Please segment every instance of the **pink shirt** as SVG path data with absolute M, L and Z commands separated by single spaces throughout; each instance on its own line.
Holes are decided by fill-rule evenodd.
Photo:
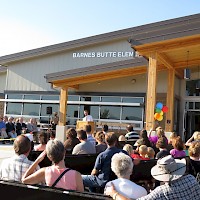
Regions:
M 62 188 L 68 190 L 77 190 L 76 179 L 76 173 L 78 173 L 74 170 L 70 170 L 66 172 L 56 185 L 55 187 L 60 188 Z M 51 167 L 47 167 L 45 171 L 45 181 L 47 186 L 52 186 L 53 184 L 62 172 L 67 168 L 59 169 L 54 166 L 49 166 Z

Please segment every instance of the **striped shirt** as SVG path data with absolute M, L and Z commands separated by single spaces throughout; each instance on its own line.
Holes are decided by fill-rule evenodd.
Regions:
M 132 132 L 128 132 L 125 136 L 125 138 L 129 141 L 137 141 L 139 138 L 139 134 L 137 132 L 133 131 Z

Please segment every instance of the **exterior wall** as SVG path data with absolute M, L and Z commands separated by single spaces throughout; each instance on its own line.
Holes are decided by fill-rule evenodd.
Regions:
M 82 68 L 85 67 L 90 66 L 118 61 L 123 60 L 131 59 L 133 57 L 105 57 L 97 58 L 99 57 L 89 58 L 78 58 L 80 57 L 73 58 L 73 53 L 90 52 L 129 52 L 133 52 L 132 48 L 131 48 L 129 43 L 124 39 L 123 40 L 119 40 L 112 43 L 99 44 L 96 46 L 92 46 L 80 49 L 75 49 L 70 51 L 38 58 L 12 64 L 8 68 L 8 84 L 5 90 L 36 91 L 47 91 L 52 90 L 50 84 L 46 83 L 46 79 L 44 77 L 46 74 L 55 72 L 64 71 L 70 69 Z
M 0 74 L 0 93 L 3 93 L 6 86 L 6 77 L 7 73 L 5 72 L 1 73 Z
M 146 87 L 147 81 L 146 74 L 140 74 L 142 75 L 134 76 L 134 75 L 127 77 L 109 80 L 108 80 L 101 82 L 97 82 L 81 85 L 80 84 L 79 91 L 84 92 L 94 91 L 95 92 L 113 92 L 132 93 L 146 93 Z M 167 91 L 167 79 L 166 72 L 159 72 L 157 82 L 157 92 L 160 93 L 166 93 Z M 130 81 L 133 79 L 136 79 L 136 82 L 134 84 Z

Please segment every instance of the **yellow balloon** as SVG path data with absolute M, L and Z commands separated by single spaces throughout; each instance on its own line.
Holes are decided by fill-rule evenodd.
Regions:
M 162 111 L 158 114 L 163 115 L 163 111 Z
M 162 121 L 163 119 L 163 115 L 160 115 L 159 118 L 157 118 L 158 121 Z
M 161 116 L 160 113 L 156 113 L 155 112 L 154 117 L 157 121 L 160 117 Z

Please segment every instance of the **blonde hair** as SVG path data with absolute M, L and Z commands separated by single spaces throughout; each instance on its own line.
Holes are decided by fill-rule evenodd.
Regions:
M 155 152 L 153 148 L 152 147 L 148 147 L 147 150 L 147 154 L 149 158 L 154 158 L 155 156 Z
M 200 142 L 199 141 L 196 141 L 192 142 L 188 150 L 190 158 L 191 157 L 200 158 Z
M 133 152 L 133 148 L 132 145 L 128 144 L 125 144 L 123 148 L 123 150 L 125 150 L 130 156 Z
M 194 140 L 200 140 L 200 132 L 199 131 L 195 131 L 193 134 Z
M 141 145 L 139 148 L 139 154 L 144 155 L 148 153 L 147 146 L 145 145 Z

